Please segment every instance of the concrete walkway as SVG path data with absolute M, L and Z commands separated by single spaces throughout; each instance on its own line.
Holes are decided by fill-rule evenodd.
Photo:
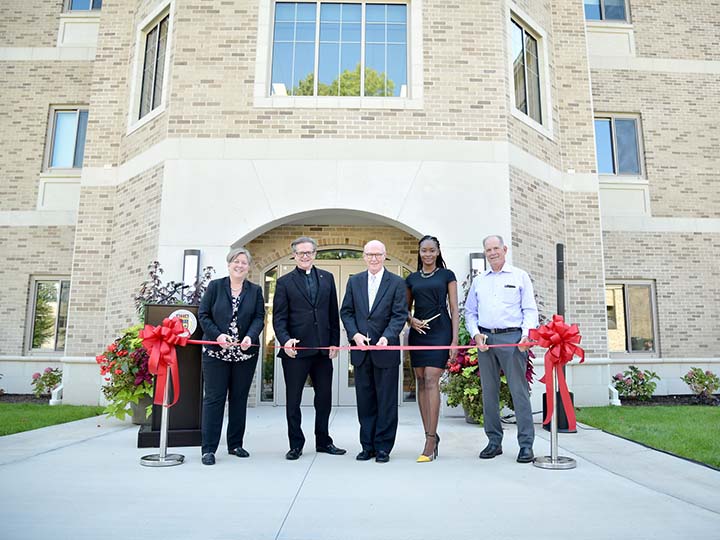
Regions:
M 337 445 L 348 448 L 347 456 L 316 455 L 311 438 L 300 461 L 285 461 L 286 444 L 284 409 L 268 407 L 249 409 L 245 448 L 252 453 L 251 459 L 240 459 L 219 451 L 215 467 L 202 467 L 198 448 L 172 449 L 187 456 L 185 465 L 162 469 L 140 467 L 138 457 L 153 451 L 136 448 L 137 426 L 99 417 L 0 438 L 0 540 L 199 539 L 387 540 L 536 539 L 720 539 L 720 472 L 660 453 L 595 430 L 581 428 L 577 434 L 560 436 L 560 454 L 574 457 L 579 465 L 572 471 L 551 471 L 516 463 L 517 445 L 513 426 L 507 427 L 503 455 L 491 460 L 478 460 L 477 454 L 487 441 L 482 430 L 457 418 L 441 418 L 440 460 L 427 464 L 414 463 L 423 443 L 421 422 L 414 406 L 401 407 L 398 440 L 389 463 L 356 462 L 358 427 L 354 408 L 338 408 L 333 411 L 331 431 Z M 548 434 L 538 427 L 535 455 L 549 454 Z M 313 409 L 304 409 L 306 435 L 312 432 Z

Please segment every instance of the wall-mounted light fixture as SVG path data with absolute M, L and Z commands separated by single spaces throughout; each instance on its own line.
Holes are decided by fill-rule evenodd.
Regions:
M 484 253 L 480 252 L 480 253 L 469 253 L 470 275 L 471 279 L 481 272 L 486 269 L 486 261 Z
M 184 249 L 183 266 L 183 283 L 188 286 L 194 285 L 198 279 L 200 267 L 200 250 L 194 249 Z

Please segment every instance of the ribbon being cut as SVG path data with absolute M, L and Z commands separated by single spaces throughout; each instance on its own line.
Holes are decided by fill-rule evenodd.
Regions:
M 584 362 L 584 350 L 578 346 L 582 338 L 577 324 L 567 325 L 562 315 L 554 315 L 551 322 L 536 329 L 530 329 L 529 338 L 535 342 L 534 344 L 548 349 L 544 357 L 545 373 L 539 382 L 544 382 L 546 386 L 547 412 L 543 424 L 550 423 L 555 405 L 554 378 L 557 374 L 558 387 L 555 391 L 559 391 L 568 421 L 568 426 L 571 431 L 576 430 L 576 419 L 565 377 L 562 367 L 577 355 L 580 359 L 580 363 Z
M 155 327 L 148 325 L 138 334 L 149 354 L 149 372 L 157 377 L 154 398 L 154 404 L 163 405 L 168 369 L 171 375 L 173 394 L 173 399 L 167 406 L 171 406 L 178 402 L 180 391 L 178 365 L 175 347 L 191 344 L 200 344 L 217 345 L 216 341 L 191 340 L 180 319 L 176 318 L 170 319 L 166 318 L 161 325 Z M 561 315 L 554 315 L 551 323 L 530 331 L 529 337 L 537 342 L 532 344 L 548 348 L 545 358 L 545 375 L 540 381 L 545 382 L 547 390 L 548 412 L 545 422 L 550 418 L 554 409 L 554 399 L 550 388 L 554 369 L 558 374 L 559 388 L 571 428 L 575 429 L 576 421 L 564 375 L 560 368 L 577 355 L 584 361 L 584 350 L 577 346 L 581 339 L 577 325 L 567 325 Z M 340 350 L 389 350 L 402 351 L 411 350 L 474 349 L 477 345 L 445 346 L 383 346 L 369 345 L 336 347 Z M 488 348 L 528 346 L 527 342 L 522 344 L 506 344 L 488 345 Z M 298 350 L 313 349 L 328 349 L 332 347 L 297 347 L 291 347 Z M 285 348 L 277 345 L 276 349 Z

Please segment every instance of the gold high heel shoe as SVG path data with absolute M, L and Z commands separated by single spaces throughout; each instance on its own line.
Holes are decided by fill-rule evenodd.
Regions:
M 433 437 L 436 441 L 435 447 L 432 455 L 428 456 L 424 454 L 422 454 L 417 458 L 416 463 L 427 463 L 435 460 L 438 456 L 438 442 L 439 438 L 433 434 L 426 434 L 426 437 Z

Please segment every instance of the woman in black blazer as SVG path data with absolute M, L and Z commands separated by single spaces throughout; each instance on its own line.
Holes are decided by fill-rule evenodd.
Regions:
M 215 453 L 219 444 L 221 434 L 225 401 L 228 400 L 228 423 L 226 436 L 229 454 L 241 457 L 249 457 L 249 453 L 243 448 L 248 395 L 257 364 L 259 348 L 259 337 L 264 325 L 264 303 L 261 287 L 246 280 L 252 259 L 249 251 L 244 248 L 235 248 L 226 256 L 229 276 L 211 281 L 200 303 L 199 320 L 204 333 L 203 339 L 219 343 L 203 347 L 202 366 L 204 386 L 202 421 L 202 464 L 215 465 Z

